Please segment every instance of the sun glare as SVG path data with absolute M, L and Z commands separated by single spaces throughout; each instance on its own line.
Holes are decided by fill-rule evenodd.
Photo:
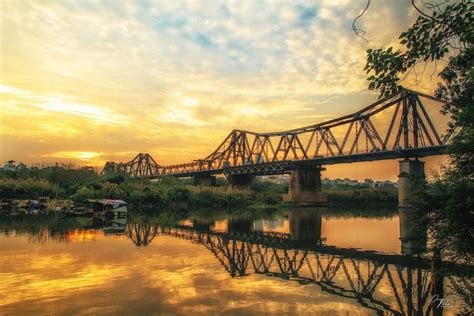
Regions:
M 78 152 L 77 155 L 78 158 L 83 159 L 92 159 L 97 157 L 101 155 L 100 154 L 96 152 Z
M 87 160 L 96 158 L 102 155 L 98 152 L 86 151 L 59 151 L 61 152 L 57 152 L 47 155 L 42 155 L 45 157 L 49 157 L 65 159 L 76 159 Z

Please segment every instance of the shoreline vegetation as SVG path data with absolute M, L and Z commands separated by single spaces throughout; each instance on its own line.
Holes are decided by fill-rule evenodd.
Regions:
M 288 202 L 283 202 L 283 195 L 287 193 L 288 185 L 255 179 L 249 190 L 232 190 L 225 179 L 218 179 L 217 185 L 212 187 L 194 186 L 191 179 L 179 179 L 168 176 L 151 181 L 147 180 L 133 179 L 123 175 L 101 176 L 89 169 L 70 169 L 59 167 L 49 167 L 42 169 L 30 169 L 0 173 L 0 199 L 38 199 L 42 197 L 47 197 L 52 200 L 71 200 L 76 205 L 80 205 L 88 199 L 99 198 L 121 199 L 139 209 L 171 209 L 242 208 L 279 208 L 293 205 Z M 323 191 L 328 194 L 329 205 L 337 205 L 378 206 L 386 208 L 396 207 L 397 203 L 397 189 L 351 188 L 344 187 L 338 188 L 323 186 Z

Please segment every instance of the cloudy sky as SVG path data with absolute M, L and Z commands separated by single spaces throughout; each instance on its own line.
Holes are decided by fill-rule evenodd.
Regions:
M 71 161 L 79 165 L 102 165 L 106 160 L 129 161 L 137 152 L 150 152 L 160 164 L 179 163 L 205 157 L 234 128 L 263 132 L 284 130 L 315 123 L 355 111 L 377 99 L 377 94 L 368 92 L 365 71 L 365 49 L 384 47 L 396 44 L 398 35 L 418 17 L 409 0 L 373 1 L 365 16 L 359 20 L 358 26 L 366 30 L 366 40 L 356 36 L 352 30 L 352 22 L 365 6 L 366 1 L 203 1 L 116 1 L 110 0 L 56 1 L 0 0 L 1 64 L 0 89 L 1 112 L 0 137 L 0 159 L 22 161 L 30 164 L 36 162 Z M 404 85 L 432 94 L 435 79 L 429 77 L 415 84 L 408 78 Z M 398 171 L 393 167 L 393 177 Z

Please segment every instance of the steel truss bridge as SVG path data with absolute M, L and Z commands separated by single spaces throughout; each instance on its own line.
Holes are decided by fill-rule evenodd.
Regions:
M 211 252 L 231 277 L 244 277 L 254 273 L 273 278 L 278 278 L 308 286 L 316 286 L 325 292 L 357 301 L 361 306 L 374 310 L 378 315 L 442 315 L 443 309 L 436 308 L 431 302 L 432 295 L 438 294 L 442 296 L 445 279 L 451 285 L 456 283 L 454 275 L 441 276 L 432 270 L 430 263 L 423 259 L 397 255 L 385 255 L 372 252 L 326 246 L 317 243 L 307 244 L 291 240 L 291 234 L 254 232 L 222 233 L 196 229 L 189 226 L 180 226 L 173 228 L 162 228 L 158 225 L 146 224 L 126 224 L 125 233 L 136 245 L 141 247 L 149 245 L 156 236 L 170 236 L 191 241 L 202 245 Z
M 280 174 L 299 166 L 323 165 L 377 160 L 422 157 L 443 154 L 452 140 L 453 131 L 444 133 L 434 122 L 422 100 L 437 103 L 429 108 L 437 107 L 436 112 L 440 110 L 441 101 L 431 96 L 405 89 L 396 95 L 382 99 L 352 114 L 317 124 L 281 132 L 259 133 L 242 130 L 233 130 L 211 154 L 204 158 L 187 163 L 163 166 L 159 164 L 147 153 L 141 153 L 127 163 L 106 162 L 103 170 L 104 174 L 124 173 L 134 177 L 154 177 L 162 175 L 187 176 L 221 174 L 232 175 L 236 174 L 257 175 Z

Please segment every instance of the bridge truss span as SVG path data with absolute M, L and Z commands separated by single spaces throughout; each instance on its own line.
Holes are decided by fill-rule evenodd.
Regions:
M 164 175 L 191 176 L 201 174 L 250 174 L 259 175 L 284 173 L 291 167 L 298 165 L 320 165 L 412 157 L 420 157 L 442 154 L 451 141 L 453 132 L 433 120 L 429 112 L 435 107 L 437 113 L 441 108 L 442 102 L 428 95 L 405 89 L 396 95 L 382 99 L 354 113 L 317 124 L 280 132 L 260 133 L 236 129 L 230 132 L 215 150 L 205 158 L 182 164 L 163 166 L 158 165 L 149 154 L 140 154 L 132 160 L 123 164 L 108 163 L 111 171 L 116 173 L 122 171 L 134 177 L 146 177 Z M 432 104 L 429 109 L 423 104 L 422 99 Z

